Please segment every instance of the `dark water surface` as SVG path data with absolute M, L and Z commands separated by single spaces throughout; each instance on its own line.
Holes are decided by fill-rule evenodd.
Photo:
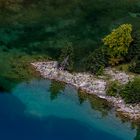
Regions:
M 107 110 L 101 106 L 94 104 L 94 103 L 99 101 L 94 100 L 92 106 L 90 100 L 85 100 L 81 105 L 80 103 L 78 94 L 76 90 L 72 87 L 67 85 L 64 87 L 62 87 L 58 91 L 51 81 L 47 80 L 34 80 L 27 83 L 22 83 L 17 86 L 13 89 L 12 94 L 0 94 L 0 140 L 10 140 L 8 139 L 16 140 L 73 140 L 77 139 L 84 140 L 130 140 L 134 140 L 136 134 L 136 130 L 131 128 L 130 123 L 123 123 L 120 119 L 116 117 L 113 111 L 107 111 L 106 115 L 102 113 L 100 109 Z

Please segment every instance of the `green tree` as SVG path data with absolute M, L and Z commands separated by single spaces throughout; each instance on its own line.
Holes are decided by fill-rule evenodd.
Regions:
M 131 62 L 129 68 L 130 71 L 136 73 L 140 74 L 140 56 L 136 56 Z
M 132 33 L 132 35 L 133 41 L 132 41 L 128 50 L 128 52 L 125 58 L 126 61 L 129 62 L 134 59 L 136 59 L 136 57 L 140 56 L 140 31 L 135 29 Z
M 133 41 L 130 46 L 128 50 L 128 53 L 125 58 L 126 62 L 130 63 L 129 70 L 132 72 L 136 73 L 140 73 L 140 31 L 136 30 L 138 31 L 133 31 L 133 35 L 132 33 L 133 37 Z
M 117 81 L 111 81 L 108 85 L 107 90 L 108 91 L 106 91 L 108 96 L 118 96 L 120 92 L 121 88 L 121 86 L 119 82 Z
M 109 63 L 112 65 L 116 65 L 117 64 L 121 61 L 122 61 L 124 56 L 128 53 L 128 49 L 132 41 L 133 41 L 131 33 L 132 33 L 132 25 L 130 24 L 124 24 L 118 27 L 118 28 L 113 30 L 110 34 L 106 36 L 103 40 L 104 45 L 108 46 L 108 49 L 110 57 Z
M 95 74 L 101 74 L 104 68 L 104 67 L 108 66 L 108 55 L 106 47 L 101 47 L 95 50 L 95 51 L 88 56 L 85 62 L 86 68 L 86 70 L 91 72 Z
M 63 47 L 61 51 L 61 54 L 59 58 L 59 66 L 62 67 L 62 68 L 70 71 L 73 70 L 74 56 L 74 51 L 71 43 L 68 42 L 66 45 L 66 47 Z
M 17 12 L 22 8 L 23 0 L 0 0 L 0 8 L 9 10 L 13 12 Z

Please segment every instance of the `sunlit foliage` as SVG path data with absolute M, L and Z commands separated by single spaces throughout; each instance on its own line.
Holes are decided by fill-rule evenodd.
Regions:
M 115 29 L 108 35 L 103 39 L 104 45 L 108 46 L 109 47 L 108 51 L 109 50 L 110 57 L 110 61 L 109 61 L 111 65 L 114 65 L 119 63 L 123 58 L 123 56 L 127 54 L 128 53 L 128 49 L 130 45 L 131 42 L 133 41 L 131 33 L 132 33 L 132 25 L 130 24 L 124 24 L 122 25 L 116 29 Z

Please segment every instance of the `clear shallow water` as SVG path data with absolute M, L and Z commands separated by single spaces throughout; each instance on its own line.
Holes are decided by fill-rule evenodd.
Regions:
M 87 100 L 80 105 L 79 99 L 77 95 L 77 91 L 73 87 L 66 85 L 63 91 L 55 92 L 56 95 L 55 98 L 51 98 L 53 93 L 49 92 L 52 91 L 52 85 L 51 81 L 47 80 L 35 80 L 33 81 L 19 84 L 16 88 L 13 89 L 12 94 L 0 94 L 0 139 L 3 140 L 10 140 L 8 139 L 21 140 L 72 140 L 70 139 L 91 140 L 95 139 L 102 140 L 134 140 L 136 134 L 136 130 L 131 128 L 130 123 L 122 123 L 120 119 L 116 117 L 112 110 L 108 111 L 106 115 L 103 115 L 100 110 L 100 107 L 96 107 L 94 103 L 91 108 L 91 103 Z

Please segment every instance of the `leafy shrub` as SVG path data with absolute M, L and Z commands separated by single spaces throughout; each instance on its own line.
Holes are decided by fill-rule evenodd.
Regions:
M 120 71 L 123 71 L 128 72 L 129 70 L 130 64 L 122 64 L 118 66 L 117 65 L 117 69 Z
M 109 84 L 106 92 L 108 96 L 118 96 L 119 94 L 119 90 L 120 92 L 121 87 L 118 81 L 113 81 L 112 83 L 112 80 Z
M 65 48 L 64 46 L 61 51 L 61 54 L 59 58 L 59 65 L 61 68 L 63 64 L 64 69 L 69 70 L 69 71 L 73 70 L 74 56 L 74 51 L 71 43 L 68 42 Z M 67 60 L 66 61 L 66 62 L 63 61 Z
M 138 58 L 133 59 L 133 60 L 130 65 L 129 67 L 129 71 L 140 74 L 140 56 L 136 57 Z
M 23 0 L 0 0 L 0 8 L 2 8 L 15 12 L 19 11 L 22 7 Z
M 45 56 L 41 55 L 24 55 L 26 54 L 22 55 L 24 54 L 20 55 L 21 54 L 17 55 L 15 53 L 15 55 L 10 57 L 9 62 L 11 64 L 6 64 L 9 65 L 10 68 L 7 71 L 5 75 L 6 77 L 10 77 L 11 79 L 15 79 L 20 81 L 24 80 L 28 80 L 36 76 L 37 73 L 32 68 L 30 63 L 33 62 L 37 61 L 50 60 L 50 58 L 49 57 L 44 55 Z
M 140 56 L 140 31 L 133 31 L 132 34 L 133 40 L 128 50 L 128 52 L 125 58 L 126 61 L 129 62 L 134 59 L 136 59 L 136 57 Z
M 140 78 L 137 78 L 127 84 L 126 85 L 121 91 L 120 94 L 127 104 L 128 103 L 139 103 L 140 101 Z
M 116 29 L 115 29 L 108 35 L 103 39 L 104 45 L 108 46 L 109 53 L 110 57 L 110 61 L 109 61 L 111 65 L 115 65 L 119 63 L 121 61 L 122 61 L 124 56 L 128 53 L 128 49 L 132 41 L 133 41 L 131 33 L 132 33 L 132 25 L 130 24 L 124 24 L 122 25 Z
M 128 55 L 127 53 L 125 60 L 126 58 L 126 62 L 130 62 L 129 70 L 132 72 L 136 73 L 140 73 L 140 32 L 139 31 L 135 31 L 134 33 L 133 31 L 133 37 L 134 39 L 130 46 L 128 50 Z
M 118 65 L 122 60 L 123 62 L 123 58 L 118 56 L 118 57 L 111 56 L 109 59 L 109 64 L 113 66 Z
M 96 73 L 97 76 L 102 75 L 103 75 L 104 71 L 104 66 L 101 66 L 97 72 Z
M 91 72 L 95 74 L 99 74 L 102 73 L 102 72 L 105 66 L 106 67 L 108 64 L 108 55 L 106 47 L 99 47 L 101 48 L 97 49 L 87 57 L 85 64 L 86 66 L 86 70 Z

